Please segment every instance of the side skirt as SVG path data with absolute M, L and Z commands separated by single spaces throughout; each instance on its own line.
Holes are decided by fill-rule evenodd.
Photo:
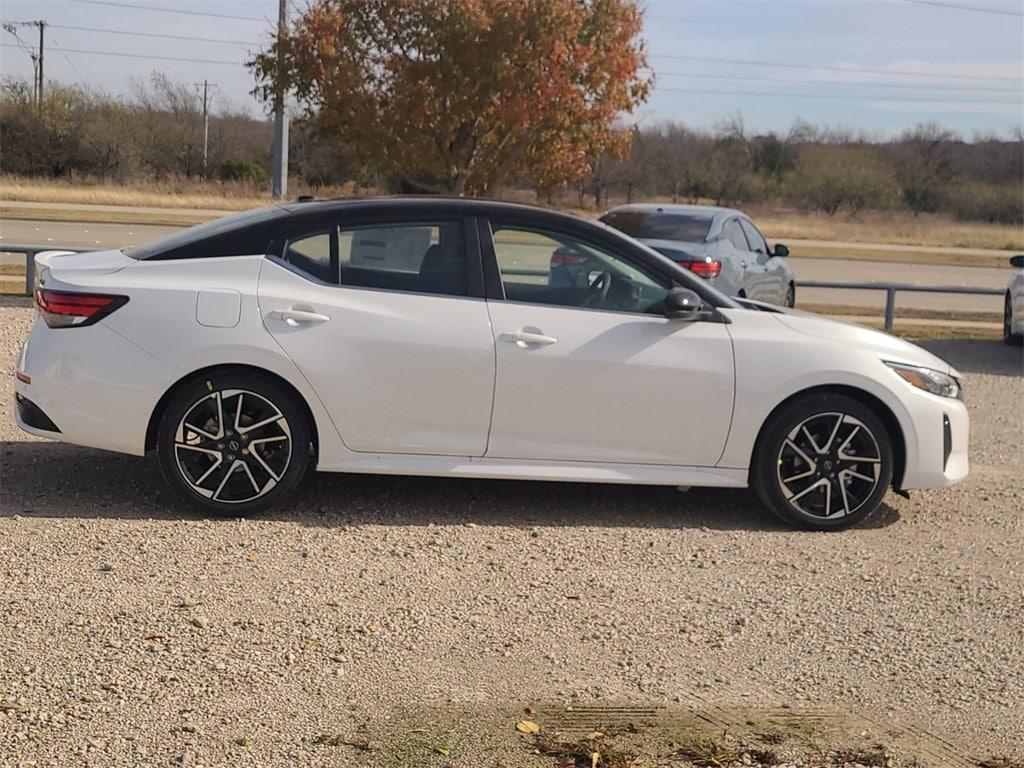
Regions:
M 317 471 L 422 476 L 442 476 L 467 478 L 581 482 L 745 488 L 748 484 L 748 469 L 629 464 L 615 464 L 560 461 L 541 461 L 464 457 L 452 457 L 400 454 L 366 454 L 348 457 L 344 462 L 332 464 L 319 463 Z

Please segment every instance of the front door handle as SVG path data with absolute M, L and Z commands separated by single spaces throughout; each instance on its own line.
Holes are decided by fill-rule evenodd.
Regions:
M 296 309 L 291 309 L 287 310 L 274 310 L 268 313 L 268 318 L 274 320 L 278 320 L 286 322 L 290 326 L 294 327 L 302 324 L 316 324 L 325 323 L 330 320 L 329 316 L 311 311 Z
M 553 337 L 537 332 L 523 330 L 515 332 L 502 334 L 500 339 L 514 343 L 521 348 L 527 348 L 530 346 L 544 346 L 557 343 L 557 339 Z

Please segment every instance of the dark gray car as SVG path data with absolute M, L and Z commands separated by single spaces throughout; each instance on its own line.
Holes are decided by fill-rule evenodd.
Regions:
M 601 221 L 633 237 L 699 275 L 727 295 L 789 306 L 795 304 L 795 285 L 792 271 L 785 259 L 789 249 L 779 243 L 770 251 L 766 240 L 750 219 L 738 210 L 709 206 L 662 204 L 631 204 L 614 208 L 599 217 Z

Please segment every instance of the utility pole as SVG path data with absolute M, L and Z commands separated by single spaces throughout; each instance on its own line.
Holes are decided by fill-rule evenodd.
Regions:
M 204 178 L 207 174 L 208 166 L 208 149 L 209 127 L 209 104 L 208 93 L 210 88 L 218 88 L 217 84 L 210 84 L 205 78 L 202 84 L 196 83 L 197 87 L 202 86 L 203 119 L 203 142 L 202 167 Z
M 38 89 L 37 91 L 38 103 L 41 109 L 44 97 L 44 32 L 46 24 L 45 20 L 38 20 L 34 23 L 38 26 L 39 32 L 38 74 Z
M 2 23 L 3 29 L 12 35 L 20 48 L 29 53 L 33 66 L 33 100 L 38 108 L 41 108 L 43 97 L 43 84 L 44 80 L 43 67 L 44 29 L 47 23 L 43 20 L 25 21 L 14 22 L 6 21 Z M 18 27 L 38 26 L 39 32 L 39 48 L 38 52 L 18 35 Z
M 278 85 L 274 100 L 274 134 L 272 164 L 272 194 L 275 199 L 283 199 L 287 194 L 288 166 L 288 121 L 285 112 L 285 105 L 284 90 L 281 84 L 283 80 L 283 62 L 280 43 L 287 34 L 287 0 L 279 0 L 279 14 L 277 38 L 279 42 L 278 51 Z

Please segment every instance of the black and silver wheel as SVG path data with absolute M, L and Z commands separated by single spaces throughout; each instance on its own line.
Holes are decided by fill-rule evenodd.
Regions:
M 1024 341 L 1024 334 L 1014 334 L 1012 331 L 1012 303 L 1010 294 L 1006 293 L 1004 302 L 1003 325 L 1003 339 L 1006 344 L 1016 346 L 1020 346 Z
M 879 417 L 861 402 L 845 396 L 825 394 L 801 398 L 787 405 L 769 419 L 760 436 L 751 472 L 752 484 L 765 505 L 784 521 L 806 528 L 833 529 L 847 526 L 865 518 L 876 511 L 892 481 L 893 455 L 891 439 Z
M 305 417 L 292 395 L 269 378 L 256 373 L 227 372 L 219 374 L 215 371 L 184 385 L 168 405 L 161 420 L 158 437 L 158 450 L 161 467 L 166 479 L 180 497 L 205 511 L 226 515 L 241 515 L 267 508 L 286 496 L 300 480 L 308 464 L 309 432 Z
M 787 288 L 784 300 L 784 306 L 790 308 L 795 308 L 795 287 L 793 283 L 790 283 Z

